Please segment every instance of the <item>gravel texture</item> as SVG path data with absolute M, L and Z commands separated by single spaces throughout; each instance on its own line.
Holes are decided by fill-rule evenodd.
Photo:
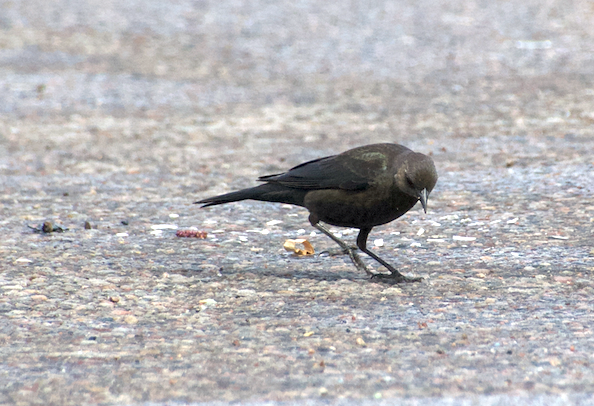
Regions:
M 33 1 L 0 3 L 0 405 L 227 404 L 241 400 L 250 405 L 386 404 L 419 405 L 578 405 L 594 403 L 594 281 L 594 69 L 594 9 L 589 1 L 467 2 L 463 1 L 341 2 L 190 1 L 162 2 Z M 390 286 L 367 280 L 329 240 L 309 226 L 305 209 L 280 204 L 245 202 L 200 210 L 193 201 L 253 184 L 258 176 L 281 171 L 306 160 L 369 143 L 395 141 L 434 158 L 440 177 L 425 215 L 418 206 L 397 221 L 374 229 L 369 240 L 378 254 L 409 275 L 423 276 L 422 283 Z M 283 249 L 285 239 L 308 238 L 317 254 L 297 257 Z M 357 230 L 333 229 L 354 242 Z

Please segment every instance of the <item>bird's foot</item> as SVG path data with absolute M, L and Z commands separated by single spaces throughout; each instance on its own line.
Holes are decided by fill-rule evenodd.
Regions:
M 330 256 L 335 256 L 347 254 L 350 256 L 349 250 L 350 251 L 356 251 L 358 247 L 354 246 L 351 247 L 344 248 L 328 249 L 321 252 L 320 253 L 320 254 L 325 253 Z
M 348 251 L 355 252 L 357 252 L 358 248 L 358 247 L 354 245 L 352 246 L 347 246 L 347 249 L 343 249 L 343 253 L 348 254 Z
M 393 271 L 389 274 L 377 273 L 372 275 L 370 280 L 377 280 L 377 282 L 392 284 L 418 282 L 422 281 L 423 277 L 407 277 L 396 271 L 396 272 Z
M 367 268 L 367 267 L 356 251 L 358 250 L 356 248 L 352 248 L 348 247 L 350 248 L 343 251 L 348 254 L 351 259 L 351 260 L 358 270 L 363 271 L 370 276 L 373 277 L 375 274 Z

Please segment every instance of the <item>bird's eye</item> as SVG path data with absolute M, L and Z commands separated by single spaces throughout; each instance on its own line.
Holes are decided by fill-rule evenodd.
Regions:
M 406 181 L 409 187 L 414 188 L 414 184 L 410 177 L 406 176 Z

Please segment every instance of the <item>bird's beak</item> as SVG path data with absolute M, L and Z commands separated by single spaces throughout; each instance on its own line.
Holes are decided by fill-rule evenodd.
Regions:
M 423 189 L 419 194 L 419 199 L 421 203 L 425 213 L 427 213 L 427 202 L 428 196 L 427 189 Z

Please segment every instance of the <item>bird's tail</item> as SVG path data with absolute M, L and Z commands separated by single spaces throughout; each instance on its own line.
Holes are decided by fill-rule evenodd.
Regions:
M 292 204 L 302 206 L 305 195 L 308 191 L 304 190 L 288 188 L 278 184 L 270 183 L 266 183 L 259 186 L 208 198 L 195 202 L 197 204 L 201 204 L 205 207 L 245 200 L 253 200 L 274 202 Z

